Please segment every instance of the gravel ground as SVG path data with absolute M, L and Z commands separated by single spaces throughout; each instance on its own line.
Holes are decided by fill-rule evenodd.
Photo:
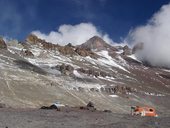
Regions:
M 29 109 L 13 109 L 1 108 L 0 111 L 0 128 L 170 128 L 170 116 L 158 117 L 157 118 L 151 117 L 134 117 L 130 115 L 126 114 L 120 114 L 112 113 L 97 111 L 94 112 L 86 110 L 81 110 L 73 108 L 65 109 L 60 111 L 52 110 Z

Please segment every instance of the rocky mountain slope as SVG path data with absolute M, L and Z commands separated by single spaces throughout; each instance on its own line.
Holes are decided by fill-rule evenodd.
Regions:
M 5 43 L 1 38 L 0 43 L 0 103 L 6 104 L 7 106 L 18 107 L 38 107 L 50 104 L 56 101 L 73 106 L 83 105 L 88 103 L 90 101 L 94 102 L 98 109 L 109 109 L 115 112 L 126 113 L 130 113 L 130 106 L 138 105 L 153 106 L 160 112 L 170 113 L 168 109 L 170 106 L 170 101 L 168 100 L 170 97 L 170 70 L 147 66 L 135 58 L 135 56 L 130 48 L 128 46 L 122 47 L 115 47 L 108 44 L 99 37 L 93 37 L 83 44 L 79 46 L 73 46 L 70 44 L 63 46 L 47 42 L 31 34 L 26 39 L 24 42 L 12 41 Z M 134 53 L 137 48 L 132 51 Z

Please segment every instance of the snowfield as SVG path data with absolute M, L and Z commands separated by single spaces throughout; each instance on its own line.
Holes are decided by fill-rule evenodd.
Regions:
M 115 61 L 112 57 L 108 55 L 108 51 L 100 51 L 102 52 L 98 52 L 96 53 L 104 58 L 99 58 L 98 60 L 101 65 L 110 66 L 116 67 L 125 71 L 129 73 L 130 72 L 123 67 L 115 62 Z

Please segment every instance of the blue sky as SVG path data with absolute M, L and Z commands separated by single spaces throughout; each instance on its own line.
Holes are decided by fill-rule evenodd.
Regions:
M 169 3 L 169 0 L 0 0 L 0 35 L 6 36 L 19 39 L 19 40 L 23 40 L 29 33 L 35 30 L 38 30 L 44 33 L 49 33 L 50 31 L 58 29 L 59 26 L 63 24 L 69 24 L 74 25 L 76 24 L 89 22 L 95 25 L 100 31 L 105 32 L 116 42 L 120 42 L 121 37 L 125 38 L 130 29 L 134 28 L 137 26 L 145 24 L 155 12 L 159 10 L 162 5 Z

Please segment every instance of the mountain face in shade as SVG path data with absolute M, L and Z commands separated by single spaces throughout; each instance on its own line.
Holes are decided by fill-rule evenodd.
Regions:
M 86 49 L 94 50 L 98 51 L 103 50 L 111 50 L 116 51 L 118 50 L 114 47 L 105 42 L 103 39 L 97 36 L 95 36 L 91 38 L 81 45 L 79 47 Z

